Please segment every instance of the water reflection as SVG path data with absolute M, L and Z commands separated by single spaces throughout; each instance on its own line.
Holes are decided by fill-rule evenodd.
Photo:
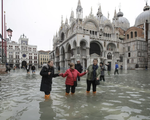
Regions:
M 51 120 L 55 119 L 56 115 L 56 114 L 53 109 L 52 105 L 53 101 L 54 100 L 50 99 L 48 100 L 44 100 L 46 101 L 39 102 L 39 108 L 40 120 Z

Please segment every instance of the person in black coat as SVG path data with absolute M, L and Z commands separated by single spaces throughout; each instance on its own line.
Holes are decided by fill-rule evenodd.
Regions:
M 31 70 L 32 70 L 32 74 L 35 73 L 35 67 L 36 66 L 32 65 Z
M 78 72 L 82 73 L 83 69 L 82 65 L 81 65 L 79 60 L 77 60 L 77 64 L 75 64 L 75 68 Z M 77 77 L 78 81 L 80 81 L 80 77 L 79 76 Z
M 51 90 L 52 90 L 52 85 L 51 87 L 52 83 L 52 78 L 55 77 L 59 76 L 59 74 L 54 74 L 54 72 L 53 61 L 48 61 L 48 64 L 44 65 L 43 66 L 42 70 L 40 72 L 41 77 L 42 75 L 41 88 L 40 86 L 40 91 L 43 91 L 45 94 L 45 99 L 49 99 Z

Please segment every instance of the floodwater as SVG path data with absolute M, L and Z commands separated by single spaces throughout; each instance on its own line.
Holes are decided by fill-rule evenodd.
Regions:
M 87 96 L 86 91 L 86 76 L 82 77 L 80 82 L 78 82 L 78 86 L 74 95 L 65 96 L 65 78 L 59 77 L 53 79 L 53 86 L 51 95 L 49 100 L 44 100 L 44 93 L 39 91 L 40 87 L 41 77 L 38 70 L 35 75 L 27 75 L 25 70 L 17 70 L 15 71 L 11 71 L 11 73 L 6 75 L 0 76 L 2 79 L 0 86 L 0 120 L 61 120 L 72 120 L 76 119 L 81 120 L 150 120 L 150 71 L 142 70 L 144 71 L 118 71 L 121 73 L 118 75 L 113 75 L 112 73 L 110 77 L 106 75 L 106 81 L 100 83 L 102 84 L 97 87 L 97 91 L 96 95 L 93 95 L 92 91 Z

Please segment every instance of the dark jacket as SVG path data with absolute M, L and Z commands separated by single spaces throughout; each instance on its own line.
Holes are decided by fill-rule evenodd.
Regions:
M 32 65 L 31 70 L 35 70 L 35 66 L 33 66 Z
M 106 63 L 107 69 L 108 71 L 112 70 L 110 69 L 110 65 L 107 65 Z
M 83 69 L 82 65 L 80 64 L 75 64 L 75 69 L 79 72 L 81 73 Z
M 30 70 L 30 65 L 27 65 L 25 66 L 26 70 Z
M 42 77 L 41 85 L 40 90 L 41 91 L 51 91 L 52 78 L 55 77 L 59 76 L 59 74 L 54 74 L 54 68 L 49 66 L 50 65 L 44 65 L 40 73 L 40 74 Z M 48 72 L 51 72 L 50 76 L 49 74 L 48 76 Z
M 100 66 L 101 70 L 101 75 L 105 76 L 103 75 L 105 75 L 104 70 L 105 72 L 105 66 Z
M 87 76 L 87 80 L 92 81 L 93 81 L 93 64 L 91 65 L 87 68 L 88 72 Z M 99 65 L 96 71 L 96 78 L 99 78 L 101 73 L 101 72 Z

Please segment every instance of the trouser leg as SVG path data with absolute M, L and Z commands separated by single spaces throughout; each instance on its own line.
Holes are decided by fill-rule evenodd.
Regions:
M 80 81 L 80 77 L 78 75 L 77 77 L 78 81 Z
M 100 75 L 100 82 L 102 79 L 102 75 Z
M 119 74 L 118 70 L 117 69 L 117 74 Z
M 70 91 L 70 85 L 66 85 L 66 93 L 69 93 Z
M 91 85 L 91 83 L 88 79 L 87 81 L 87 91 L 90 91 Z
M 96 92 L 96 86 L 95 81 L 96 80 L 92 81 L 93 92 Z
M 45 95 L 49 95 L 50 93 L 50 91 L 45 91 L 45 93 L 44 91 Z
M 75 93 L 75 86 L 71 86 L 71 93 Z
M 105 81 L 105 76 L 103 76 L 103 81 Z

